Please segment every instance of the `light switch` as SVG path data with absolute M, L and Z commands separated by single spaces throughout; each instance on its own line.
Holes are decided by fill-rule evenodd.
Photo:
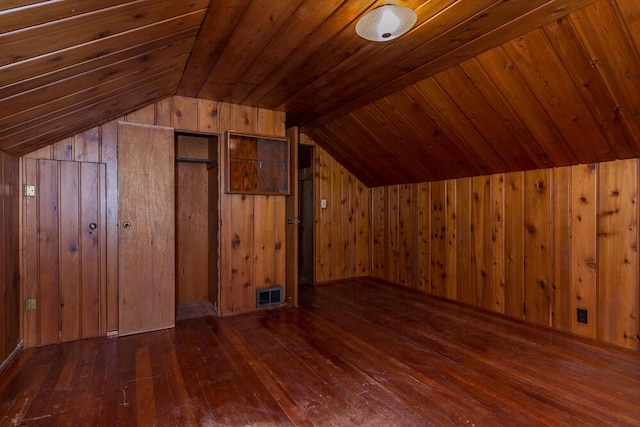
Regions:
M 326 209 L 327 207 L 327 200 L 323 198 L 322 200 L 321 198 L 321 209 Z

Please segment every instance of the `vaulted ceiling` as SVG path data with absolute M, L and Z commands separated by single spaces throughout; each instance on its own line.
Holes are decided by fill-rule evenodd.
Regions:
M 287 125 L 299 127 L 369 186 L 414 182 L 636 157 L 640 157 L 640 2 L 629 0 L 394 0 L 415 10 L 419 21 L 409 34 L 388 43 L 367 42 L 354 33 L 355 22 L 364 12 L 393 1 L 337 0 L 122 0 L 44 1 L 10 0 L 0 3 L 0 149 L 20 156 L 174 94 L 287 111 Z

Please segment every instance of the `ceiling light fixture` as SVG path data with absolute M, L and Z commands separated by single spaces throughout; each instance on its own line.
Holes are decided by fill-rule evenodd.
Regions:
M 356 25 L 356 33 L 363 38 L 372 41 L 387 41 L 395 39 L 406 33 L 415 25 L 417 18 L 416 12 L 407 7 L 396 5 L 385 5 L 372 10 L 360 18 Z

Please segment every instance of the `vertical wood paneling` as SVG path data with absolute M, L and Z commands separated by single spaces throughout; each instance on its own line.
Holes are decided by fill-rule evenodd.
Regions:
M 598 171 L 599 184 L 598 189 L 599 202 L 597 210 L 598 214 L 598 302 L 597 333 L 599 339 L 633 349 L 638 349 L 638 332 L 637 328 L 638 310 L 638 256 L 637 249 L 638 229 L 637 225 L 638 215 L 638 161 L 634 159 L 600 164 Z
M 386 205 L 387 197 L 388 187 L 377 187 L 372 190 L 372 222 L 373 226 L 372 231 L 373 258 L 372 267 L 372 276 L 381 279 L 388 280 L 388 270 L 387 266 L 388 256 L 388 237 L 387 230 L 388 226 L 387 222 L 388 216 L 387 203 Z M 320 236 L 316 236 L 316 240 L 320 240 Z
M 488 309 L 492 309 L 493 294 L 491 285 L 492 281 L 491 274 L 492 270 L 490 266 L 492 254 L 491 239 L 491 215 L 490 211 L 491 205 L 491 182 L 489 176 L 480 176 L 471 179 L 471 208 L 470 231 L 470 248 L 471 254 L 469 268 L 471 269 L 470 276 L 471 280 L 470 285 L 472 290 L 469 303 Z
M 33 299 L 39 300 L 39 284 L 38 245 L 38 203 L 39 199 L 36 197 L 23 197 L 23 216 L 22 221 L 23 237 L 22 235 L 23 243 L 22 290 L 24 300 Z M 23 335 L 24 342 L 27 347 L 39 344 L 39 333 L 38 310 L 30 310 L 23 313 Z M 38 164 L 36 159 L 23 159 L 23 185 L 36 185 L 38 181 Z M 29 264 L 32 268 L 26 268 Z
M 430 235 L 430 249 L 431 259 L 430 264 L 431 270 L 429 292 L 438 295 L 446 295 L 446 255 L 447 251 L 446 240 L 446 212 L 445 208 L 446 204 L 446 181 L 439 181 L 431 184 L 431 189 L 430 210 L 431 214 Z
M 19 202 L 19 159 L 0 151 L 0 261 L 0 311 L 0 365 L 15 350 L 20 341 L 20 323 L 19 254 L 19 240 L 18 236 L 19 216 L 18 206 Z
M 414 235 L 429 233 L 429 272 L 419 267 L 425 253 L 418 243 L 412 257 L 416 270 L 415 283 L 429 283 L 423 291 L 508 315 L 634 349 L 638 346 L 638 322 L 639 298 L 637 246 L 638 228 L 638 159 L 605 163 L 501 174 L 419 184 L 412 194 L 418 194 L 410 219 L 401 211 L 404 197 L 401 185 L 372 188 L 372 276 L 407 286 L 395 272 L 399 256 L 394 252 L 403 246 L 404 237 L 398 232 L 399 224 L 412 220 Z M 590 322 L 585 325 L 577 322 L 576 308 L 587 308 Z M 422 210 L 429 208 L 430 218 L 426 222 Z M 429 203 L 422 202 L 425 193 L 429 193 Z M 438 284 L 442 273 L 447 279 Z M 441 232 L 446 238 L 441 245 Z
M 571 271 L 571 203 L 571 167 L 562 167 L 553 169 L 552 192 L 553 213 L 552 222 L 553 246 L 553 276 L 552 289 L 553 293 L 552 326 L 558 329 L 565 330 L 571 329 Z
M 491 176 L 491 240 L 492 244 L 491 255 L 491 282 L 492 296 L 490 309 L 497 312 L 504 313 L 505 309 L 505 234 L 504 236 L 505 216 L 505 197 L 504 193 L 505 183 L 505 178 L 504 174 L 499 174 Z
M 457 238 L 456 234 L 457 226 L 457 189 L 455 180 L 448 180 L 446 194 L 447 203 L 446 208 L 447 256 L 445 262 L 446 286 L 446 291 L 445 296 L 452 299 L 457 299 L 457 252 L 456 248 Z
M 60 310 L 61 322 L 60 326 L 61 336 L 61 341 L 69 341 L 81 338 L 81 309 L 82 303 L 81 274 L 81 246 L 79 239 L 80 220 L 79 215 L 80 200 L 79 163 L 75 162 L 59 162 L 60 184 L 60 205 L 59 209 L 61 218 L 59 231 L 60 235 L 60 253 L 59 262 L 60 288 Z M 48 263 L 54 263 L 56 259 L 42 260 Z
M 59 256 L 58 171 L 58 163 L 54 161 L 43 160 L 38 162 L 38 225 L 37 244 L 38 250 L 37 259 L 48 261 L 39 263 L 38 274 L 38 300 L 39 324 L 39 344 L 47 344 L 59 342 L 60 320 L 59 291 L 59 265 L 51 260 L 57 260 Z
M 470 268 L 471 252 L 471 195 L 471 181 L 468 177 L 457 180 L 456 193 L 457 216 L 456 227 L 457 245 L 456 249 L 457 267 L 457 296 L 459 301 L 471 304 L 473 303 L 475 291 L 471 286 L 472 280 L 472 272 Z
M 315 251 L 316 257 L 315 282 L 319 282 L 332 280 L 332 267 L 330 255 L 331 255 L 332 237 L 331 230 L 332 218 L 327 208 L 320 208 L 318 213 L 315 226 L 316 246 Z M 328 154 L 322 150 L 318 148 L 315 161 L 315 171 L 317 182 L 317 190 L 319 193 L 319 199 L 329 202 L 331 194 L 331 179 L 330 158 Z
M 524 188 L 524 174 L 519 172 L 505 174 L 505 300 L 505 314 L 518 318 L 523 318 L 524 302 Z
M 571 332 L 596 339 L 597 309 L 597 226 L 597 164 L 575 166 L 571 168 L 571 257 L 570 306 Z M 588 309 L 589 324 L 577 323 L 577 309 Z
M 355 268 L 353 273 L 356 277 L 361 276 L 366 276 L 371 274 L 371 230 L 372 226 L 371 219 L 371 191 L 360 181 L 353 177 L 355 184 L 356 193 L 355 200 L 355 232 L 354 236 L 355 240 L 354 244 L 355 254 Z
M 399 187 L 396 185 L 390 187 L 388 194 L 389 218 L 389 225 L 388 229 L 389 239 L 389 259 L 388 263 L 389 273 L 389 280 L 395 283 L 399 283 L 400 276 L 399 267 L 400 245 L 401 244 L 399 236 Z
M 81 326 L 80 330 L 82 338 L 99 336 L 105 332 L 104 326 L 106 285 L 103 273 L 105 267 L 104 258 L 105 243 L 102 234 L 104 227 L 103 215 L 104 209 L 104 164 L 90 163 L 79 163 L 80 191 L 79 224 L 80 260 L 81 270 L 80 274 L 81 286 Z M 91 224 L 96 224 L 96 229 L 92 228 Z
M 414 234 L 412 217 L 414 213 L 414 209 L 411 186 L 412 185 L 405 184 L 398 186 L 398 200 L 399 204 L 398 211 L 399 216 L 398 223 L 398 235 L 400 243 L 398 246 L 398 268 L 400 280 L 399 284 L 409 287 L 415 287 L 413 278 L 414 270 L 413 261 L 415 257 L 414 253 L 415 247 L 413 243 Z
M 551 287 L 552 282 L 551 259 L 552 252 L 551 243 L 551 200 L 550 196 L 551 170 L 528 171 L 524 173 L 525 195 L 525 209 L 524 213 L 525 237 L 524 299 L 525 303 L 524 318 L 530 321 L 550 325 L 551 319 L 552 296 Z
M 431 263 L 432 255 L 431 240 L 431 185 L 428 183 L 422 183 L 413 185 L 417 208 L 416 230 L 417 246 L 414 256 L 418 258 L 416 263 L 417 267 L 416 286 L 423 291 L 429 291 L 430 287 L 432 270 Z

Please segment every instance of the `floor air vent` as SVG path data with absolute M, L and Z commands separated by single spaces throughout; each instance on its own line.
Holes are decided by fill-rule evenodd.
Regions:
M 268 288 L 258 289 L 256 295 L 257 307 L 262 307 L 280 304 L 282 303 L 282 286 Z

